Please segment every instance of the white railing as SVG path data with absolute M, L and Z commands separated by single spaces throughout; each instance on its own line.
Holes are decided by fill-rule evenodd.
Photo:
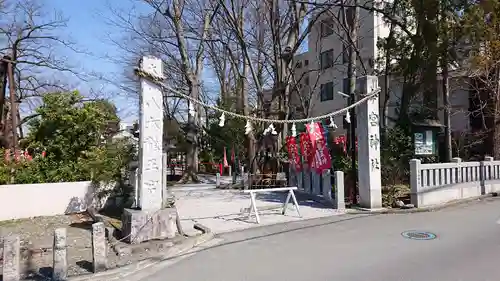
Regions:
M 454 158 L 452 163 L 447 163 L 422 164 L 420 160 L 414 158 L 410 162 L 410 167 L 411 177 L 410 181 L 411 191 L 411 202 L 417 207 L 421 207 L 445 203 L 454 200 L 465 199 L 500 191 L 500 161 L 494 161 L 492 157 L 485 157 L 485 161 L 466 162 L 462 162 L 460 158 Z

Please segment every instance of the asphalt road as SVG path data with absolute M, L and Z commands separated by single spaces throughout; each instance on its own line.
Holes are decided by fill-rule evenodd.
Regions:
M 178 280 L 241 281 L 285 280 L 290 281 L 418 281 L 491 281 L 500 281 L 500 226 L 497 222 L 500 218 L 500 200 L 495 200 L 459 206 L 435 212 L 391 215 L 356 216 L 348 215 L 253 229 L 221 236 L 222 244 L 199 252 L 183 259 L 143 280 L 152 281 Z M 408 230 L 428 231 L 437 234 L 437 239 L 424 241 L 412 240 L 402 237 L 401 233 Z

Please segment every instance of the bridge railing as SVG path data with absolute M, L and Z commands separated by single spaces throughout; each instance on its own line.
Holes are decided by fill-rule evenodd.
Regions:
M 455 200 L 472 198 L 491 193 L 500 191 L 500 161 L 494 161 L 492 157 L 487 157 L 482 161 L 464 162 L 459 158 L 454 158 L 452 163 L 441 163 L 423 164 L 419 159 L 412 159 L 410 162 L 411 180 L 410 178 L 411 194 L 411 202 L 417 207 L 421 207 L 440 204 Z

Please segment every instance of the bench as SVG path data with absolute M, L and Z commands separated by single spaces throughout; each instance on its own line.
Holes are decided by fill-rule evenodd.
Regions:
M 256 204 L 256 194 L 266 192 L 288 192 L 286 199 L 283 204 L 282 211 L 282 215 L 285 215 L 290 199 L 292 199 L 294 205 L 297 213 L 300 217 L 302 217 L 299 210 L 299 206 L 294 193 L 294 190 L 297 190 L 297 187 L 279 187 L 277 188 L 273 188 L 253 189 L 243 190 L 243 193 L 250 194 L 251 202 L 250 206 L 248 209 L 248 219 L 250 220 L 253 211 L 254 214 L 258 225 L 260 223 L 260 219 L 258 211 Z

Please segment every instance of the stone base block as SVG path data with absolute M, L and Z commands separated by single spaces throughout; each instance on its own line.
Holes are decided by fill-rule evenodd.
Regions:
M 176 210 L 173 208 L 167 208 L 156 211 L 148 211 L 129 209 L 125 209 L 122 218 L 122 235 L 127 243 L 136 244 L 146 241 L 157 239 L 163 239 L 174 238 L 176 234 Z

